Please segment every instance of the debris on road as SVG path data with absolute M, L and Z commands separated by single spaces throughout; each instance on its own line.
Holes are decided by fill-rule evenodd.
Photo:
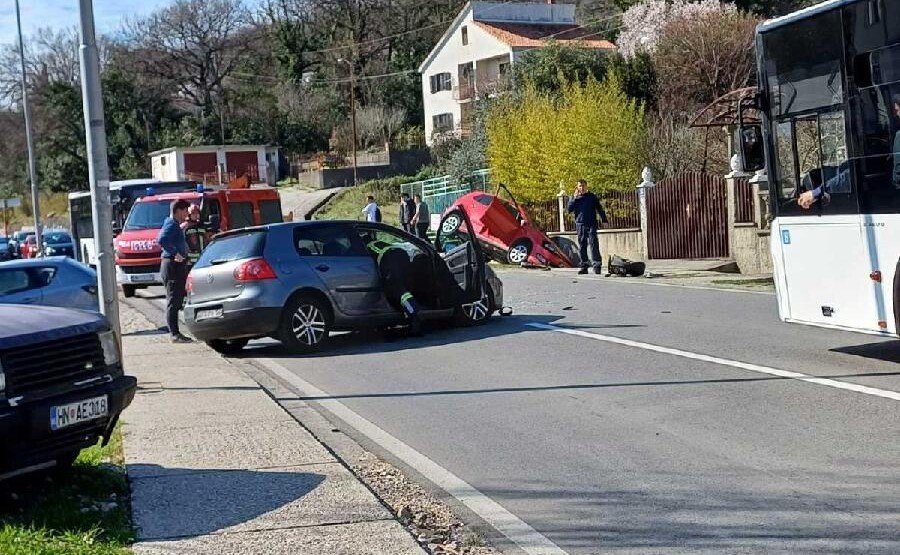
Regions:
M 367 452 L 366 457 L 351 468 L 355 474 L 374 491 L 391 509 L 420 545 L 434 555 L 498 555 L 499 551 L 486 545 L 479 535 L 465 528 L 461 520 L 455 516 L 450 508 L 430 494 L 422 487 L 406 478 L 398 469 Z

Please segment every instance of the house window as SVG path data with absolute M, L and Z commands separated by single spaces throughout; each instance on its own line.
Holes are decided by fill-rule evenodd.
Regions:
M 510 66 L 509 62 L 500 62 L 499 65 L 499 74 L 500 76 L 504 76 L 508 74 Z
M 433 129 L 435 133 L 445 132 L 452 130 L 454 126 L 453 117 L 452 113 L 445 113 L 441 114 L 433 115 Z
M 433 94 L 439 92 L 452 90 L 452 81 L 451 74 L 448 72 L 432 75 L 430 78 L 431 93 Z
M 469 44 L 468 35 L 468 30 L 466 26 L 463 26 L 461 30 L 461 35 L 462 43 L 463 45 L 467 45 Z

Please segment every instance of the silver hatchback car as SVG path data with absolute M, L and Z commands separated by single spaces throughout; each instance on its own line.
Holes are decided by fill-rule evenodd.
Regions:
M 374 240 L 403 245 L 405 249 L 423 252 L 431 261 L 431 276 L 414 294 L 422 308 L 423 320 L 454 319 L 460 326 L 482 323 L 503 306 L 503 289 L 501 281 L 487 264 L 464 212 L 449 213 L 465 221 L 459 226 L 441 226 L 434 245 L 385 224 L 354 221 L 307 221 L 241 229 L 219 235 L 208 246 L 190 273 L 184 314 L 186 326 L 193 335 L 223 354 L 236 354 L 253 338 L 274 337 L 294 352 L 313 352 L 327 342 L 330 331 L 375 328 L 403 324 L 406 317 L 389 304 L 384 294 L 376 261 L 365 245 Z

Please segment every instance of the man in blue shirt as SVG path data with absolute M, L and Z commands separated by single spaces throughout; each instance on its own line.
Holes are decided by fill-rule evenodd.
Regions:
M 588 258 L 595 274 L 601 274 L 602 262 L 598 239 L 598 217 L 604 223 L 608 223 L 608 218 L 597 196 L 588 190 L 587 180 L 579 179 L 574 194 L 568 205 L 568 212 L 575 214 L 576 229 L 579 246 L 581 262 L 581 268 L 578 274 L 588 274 Z
M 171 204 L 171 216 L 166 218 L 158 236 L 157 241 L 162 249 L 161 270 L 161 278 L 166 288 L 166 320 L 173 343 L 188 343 L 192 341 L 182 334 L 179 329 L 178 312 L 182 307 L 186 294 L 186 282 L 189 269 L 188 260 L 189 253 L 186 238 L 182 224 L 187 221 L 190 204 L 187 200 L 177 200 Z

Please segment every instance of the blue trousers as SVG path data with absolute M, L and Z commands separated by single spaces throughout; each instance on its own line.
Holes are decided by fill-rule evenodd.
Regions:
M 597 233 L 597 227 L 590 225 L 576 224 L 576 229 L 579 247 L 579 252 L 581 260 L 581 268 L 587 268 L 591 266 L 594 268 L 601 268 L 602 262 Z

